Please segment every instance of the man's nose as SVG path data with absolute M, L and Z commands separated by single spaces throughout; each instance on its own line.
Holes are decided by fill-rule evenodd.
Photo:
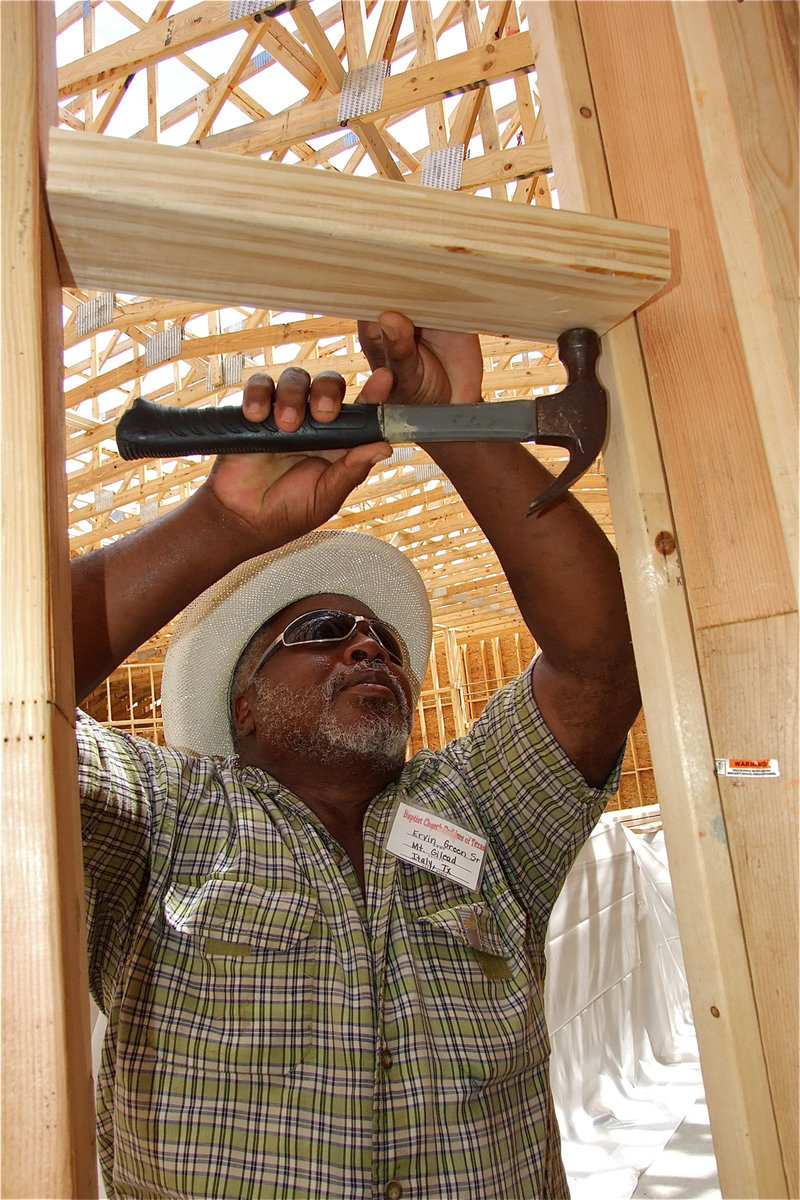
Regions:
M 367 660 L 372 661 L 379 660 L 388 665 L 391 660 L 388 652 L 379 640 L 373 635 L 366 624 L 359 623 L 354 630 L 346 644 L 344 652 L 344 662 L 351 663 Z

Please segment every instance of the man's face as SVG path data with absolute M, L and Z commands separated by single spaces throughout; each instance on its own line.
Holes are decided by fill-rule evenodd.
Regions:
M 300 753 L 321 764 L 366 759 L 373 763 L 380 760 L 399 769 L 403 762 L 412 719 L 412 692 L 404 668 L 392 662 L 384 647 L 371 636 L 366 626 L 359 624 L 348 639 L 331 643 L 279 646 L 260 669 L 245 694 L 267 762 Z M 285 608 L 264 630 L 251 650 L 253 663 L 295 617 L 317 609 L 334 609 L 368 617 L 376 614 L 354 598 L 336 594 L 310 596 Z

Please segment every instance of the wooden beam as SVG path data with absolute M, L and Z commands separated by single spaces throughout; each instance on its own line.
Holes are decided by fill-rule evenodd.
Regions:
M 236 86 L 249 62 L 255 48 L 265 36 L 267 29 L 261 24 L 255 24 L 243 42 L 227 72 L 220 76 L 207 90 L 202 108 L 198 114 L 197 123 L 188 141 L 193 142 L 204 136 L 211 127 L 231 92 Z M 158 137 L 154 134 L 151 140 L 156 141 Z
M 60 393 L 60 289 L 44 208 L 39 166 L 42 135 L 55 116 L 54 66 L 55 22 L 52 5 L 32 2 L 0 5 L 2 146 L 14 148 L 2 165 L 2 338 L 3 508 L 5 525 L 2 552 L 3 705 L 2 1124 L 2 1195 L 10 1197 L 92 1197 L 97 1195 L 81 852 L 73 719 L 69 576 L 65 517 L 63 404 Z
M 779 6 L 773 4 L 737 5 L 696 0 L 674 6 L 676 25 L 688 69 L 700 147 L 737 318 L 763 446 L 776 497 L 789 562 L 798 565 L 798 317 L 797 294 L 798 258 L 798 78 L 796 48 L 792 64 L 782 46 Z
M 404 311 L 420 325 L 494 332 L 553 341 L 565 328 L 586 324 L 602 334 L 658 291 L 670 275 L 667 231 L 559 211 L 529 209 L 431 189 L 398 187 L 386 180 L 349 178 L 280 164 L 255 162 L 183 148 L 125 142 L 96 135 L 54 131 L 51 137 L 48 201 L 60 249 L 62 282 L 160 296 L 189 296 L 220 304 L 232 303 L 373 318 L 389 307 Z
M 251 14 L 231 21 L 228 15 L 230 6 L 227 0 L 211 0 L 167 17 L 111 45 L 63 66 L 58 73 L 58 96 L 63 98 L 91 89 L 95 90 L 127 77 L 139 70 L 194 47 L 250 25 L 255 20 Z
M 427 104 L 534 69 L 529 38 L 524 34 L 517 34 L 493 43 L 466 51 L 424 66 L 417 66 L 386 79 L 380 108 L 370 116 L 374 120 L 396 113 L 414 111 Z M 290 146 L 297 141 L 338 129 L 338 95 L 288 108 L 281 114 L 206 138 L 204 144 L 207 148 L 249 155 Z
M 532 144 L 505 148 L 465 160 L 462 169 L 461 190 L 481 188 L 493 183 L 525 179 L 544 171 L 552 169 L 552 155 L 547 141 L 543 139 Z M 421 168 L 406 177 L 408 183 L 420 183 L 422 174 Z
M 785 856 L 786 845 L 796 846 L 796 689 L 766 664 L 765 643 L 778 637 L 772 661 L 796 662 L 792 590 L 752 410 L 752 394 L 743 370 L 741 342 L 701 156 L 671 4 L 575 4 L 560 2 L 526 6 L 539 65 L 538 79 L 562 204 L 662 221 L 678 231 L 682 248 L 680 276 L 651 307 L 604 338 L 603 364 L 614 400 L 611 438 L 604 456 L 673 879 L 723 1195 L 743 1197 L 796 1195 L 796 1053 L 787 1053 L 786 1029 L 797 1030 L 796 855 Z M 765 795 L 762 780 L 717 780 L 713 759 L 741 752 L 728 748 L 741 740 L 770 744 L 769 754 L 789 763 L 786 778 Z M 740 554 L 754 537 L 759 550 L 746 564 Z M 679 445 L 691 456 L 681 463 Z

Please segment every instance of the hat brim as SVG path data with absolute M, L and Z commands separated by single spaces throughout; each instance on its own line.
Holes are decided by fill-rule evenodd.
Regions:
M 182 614 L 169 640 L 162 680 L 162 712 L 165 740 L 169 745 L 198 756 L 228 756 L 234 753 L 229 721 L 229 687 L 232 673 L 244 648 L 262 623 L 291 603 L 315 594 L 336 593 L 356 598 L 393 625 L 404 639 L 409 656 L 408 671 L 416 703 L 427 668 L 432 638 L 431 608 L 423 581 L 413 564 L 396 548 L 374 536 L 353 531 L 317 530 L 272 552 L 243 563 L 193 601 Z

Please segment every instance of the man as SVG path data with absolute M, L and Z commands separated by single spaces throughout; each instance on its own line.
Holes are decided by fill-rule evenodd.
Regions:
M 504 1200 L 567 1195 L 548 1083 L 542 992 L 546 922 L 567 870 L 615 786 L 620 752 L 640 702 L 617 563 L 607 539 L 572 496 L 532 520 L 523 514 L 551 477 L 522 446 L 444 444 L 430 448 L 487 534 L 541 651 L 530 670 L 496 696 L 468 736 L 404 765 L 404 749 L 429 647 L 429 616 L 408 565 L 392 548 L 358 535 L 313 534 L 389 447 L 362 447 L 337 456 L 232 456 L 216 461 L 208 482 L 174 513 L 74 565 L 76 667 L 81 695 L 187 604 L 171 648 L 164 683 L 165 730 L 179 750 L 150 747 L 79 721 L 93 990 L 110 1020 L 99 1097 L 101 1159 L 111 1196 L 345 1197 Z M 478 403 L 482 361 L 476 337 L 416 329 L 397 313 L 359 329 L 372 372 L 361 398 L 373 402 Z M 285 371 L 278 383 L 250 380 L 243 408 L 256 421 L 272 408 L 279 428 L 296 428 L 308 406 L 319 420 L 334 417 L 344 392 L 343 380 Z

